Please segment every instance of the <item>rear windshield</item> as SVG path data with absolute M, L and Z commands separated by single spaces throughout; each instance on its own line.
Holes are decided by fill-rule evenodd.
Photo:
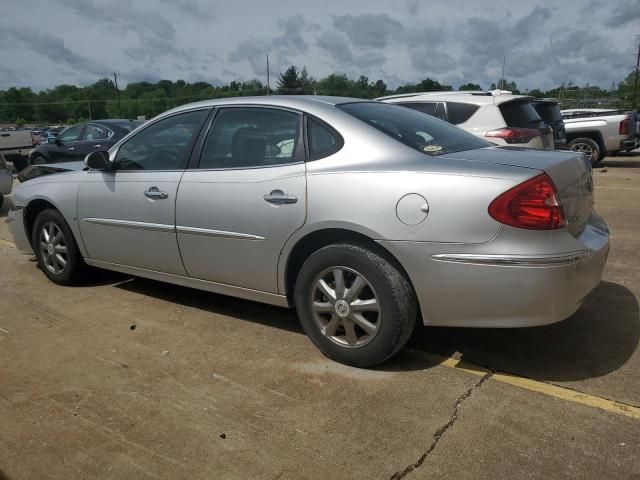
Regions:
M 542 121 L 539 115 L 534 108 L 532 103 L 528 101 L 524 102 L 513 102 L 502 103 L 499 107 L 508 128 L 509 127 L 517 127 L 530 128 L 539 126 Z
M 535 108 L 540 117 L 546 122 L 558 122 L 562 120 L 562 116 L 560 108 L 558 104 L 554 103 L 536 103 Z
M 338 105 L 338 108 L 406 145 L 429 155 L 438 155 L 493 146 L 493 144 L 478 138 L 454 126 L 430 116 L 411 109 L 385 103 L 367 102 L 358 102 Z

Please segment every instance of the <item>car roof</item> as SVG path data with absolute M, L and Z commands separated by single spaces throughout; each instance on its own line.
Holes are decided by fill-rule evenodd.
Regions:
M 411 93 L 394 95 L 376 98 L 376 100 L 385 101 L 391 101 L 390 103 L 397 99 L 407 99 L 419 101 L 435 100 L 448 101 L 457 101 L 465 103 L 470 103 L 478 105 L 495 104 L 500 104 L 511 101 L 521 99 L 532 99 L 533 97 L 522 95 L 513 95 L 510 91 L 500 90 L 494 90 L 492 91 L 444 91 L 422 92 Z
M 272 95 L 268 96 L 251 96 L 220 98 L 207 100 L 183 105 L 170 110 L 164 113 L 173 113 L 200 107 L 206 107 L 230 105 L 263 105 L 285 107 L 307 111 L 305 110 L 323 109 L 332 108 L 340 104 L 359 102 L 372 102 L 370 100 L 355 98 L 331 96 L 301 95 Z

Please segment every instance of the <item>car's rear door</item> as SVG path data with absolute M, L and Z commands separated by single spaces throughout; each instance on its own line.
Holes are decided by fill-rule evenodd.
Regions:
M 277 293 L 277 268 L 279 256 L 285 242 L 306 220 L 306 184 L 302 127 L 302 115 L 298 112 L 272 107 L 239 107 L 219 108 L 203 143 L 197 168 L 187 170 L 182 179 L 178 193 L 176 212 L 176 227 L 179 245 L 185 267 L 190 276 L 199 279 L 272 293 Z
M 114 154 L 114 169 L 106 171 L 89 171 L 79 188 L 77 208 L 82 240 L 91 260 L 179 275 L 186 275 L 180 256 L 175 231 L 175 210 L 177 189 L 196 139 L 211 109 L 197 109 L 190 111 L 177 113 L 154 122 L 142 129 L 118 147 Z

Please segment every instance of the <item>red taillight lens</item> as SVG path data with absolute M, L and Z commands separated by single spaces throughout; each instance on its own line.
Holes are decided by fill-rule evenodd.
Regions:
M 489 214 L 497 221 L 503 224 L 519 228 L 535 230 L 550 230 L 563 228 L 565 225 L 563 209 L 559 202 L 555 186 L 549 177 L 544 173 L 520 184 L 497 197 L 489 206 Z
M 486 137 L 501 138 L 507 143 L 511 144 L 516 143 L 527 143 L 534 138 L 545 134 L 546 130 L 527 128 L 502 128 L 500 129 L 490 131 L 485 134 Z
M 629 135 L 630 131 L 630 122 L 629 118 L 625 118 L 627 119 L 622 120 L 619 125 L 619 134 L 622 135 Z

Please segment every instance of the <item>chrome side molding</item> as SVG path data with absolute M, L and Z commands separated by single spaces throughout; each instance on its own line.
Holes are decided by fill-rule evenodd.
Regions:
M 565 265 L 581 261 L 591 256 L 588 251 L 582 250 L 579 251 L 556 255 L 542 255 L 536 256 L 526 255 L 489 255 L 467 254 L 435 254 L 431 257 L 437 261 L 456 263 L 466 263 L 487 265 L 516 266 L 542 266 Z

